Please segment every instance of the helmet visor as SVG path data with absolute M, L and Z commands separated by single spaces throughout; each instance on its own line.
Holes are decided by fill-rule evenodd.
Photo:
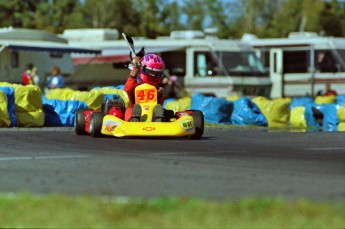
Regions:
M 154 77 L 159 78 L 163 77 L 164 73 L 162 69 L 158 69 L 152 68 L 145 66 L 144 66 L 143 70 L 144 74 Z

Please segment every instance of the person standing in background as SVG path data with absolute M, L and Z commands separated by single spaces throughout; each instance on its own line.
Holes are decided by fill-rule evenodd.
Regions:
M 33 63 L 29 63 L 26 67 L 26 68 L 22 74 L 22 85 L 32 85 L 34 84 L 31 74 L 32 76 L 32 71 L 34 67 Z
M 331 84 L 329 83 L 326 84 L 326 89 L 325 96 L 332 96 L 330 95 L 337 96 L 338 95 L 336 91 L 331 88 Z
M 48 89 L 61 88 L 65 87 L 64 86 L 64 79 L 62 75 L 61 74 L 60 68 L 58 66 L 54 66 L 51 71 L 51 73 L 52 75 L 48 77 L 47 81 L 47 85 Z
M 33 84 L 39 86 L 40 81 L 38 73 L 38 69 L 37 67 L 33 67 L 32 70 L 31 75 L 31 79 L 33 82 Z

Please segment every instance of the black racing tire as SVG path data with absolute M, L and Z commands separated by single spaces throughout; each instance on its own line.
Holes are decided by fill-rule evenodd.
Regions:
M 193 110 L 191 116 L 194 118 L 195 134 L 188 137 L 191 139 L 201 139 L 204 132 L 204 117 L 203 113 L 199 110 Z
M 91 109 L 84 108 L 80 108 L 75 112 L 74 125 L 75 133 L 78 135 L 85 135 L 88 133 L 85 130 L 85 121 L 84 111 L 90 110 Z
M 102 112 L 93 112 L 90 119 L 90 133 L 92 137 L 100 137 L 102 135 L 101 132 L 103 120 L 104 114 L 103 116 Z

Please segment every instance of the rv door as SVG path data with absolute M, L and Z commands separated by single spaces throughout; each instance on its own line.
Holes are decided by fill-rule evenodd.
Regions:
M 284 95 L 284 87 L 283 66 L 283 50 L 278 48 L 274 48 L 270 50 L 270 78 L 272 83 L 271 94 L 271 98 L 276 98 L 283 97 Z

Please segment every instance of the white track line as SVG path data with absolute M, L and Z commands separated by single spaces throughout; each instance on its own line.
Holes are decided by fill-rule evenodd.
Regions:
M 0 157 L 0 161 L 7 161 L 24 160 L 41 160 L 58 159 L 69 159 L 78 158 L 82 158 L 89 157 L 86 155 L 66 155 L 62 156 L 40 156 L 22 157 Z

